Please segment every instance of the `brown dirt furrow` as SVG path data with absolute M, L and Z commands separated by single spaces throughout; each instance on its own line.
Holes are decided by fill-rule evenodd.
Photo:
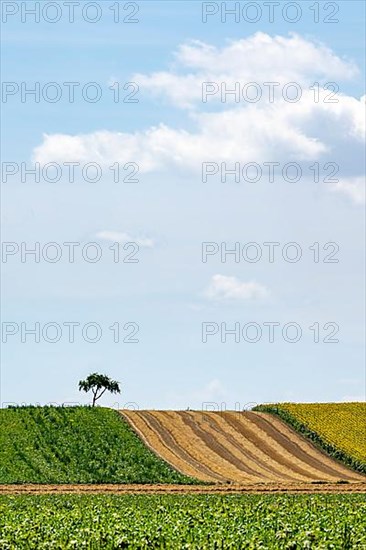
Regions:
M 28 494 L 32 495 L 43 494 L 138 494 L 263 494 L 267 493 L 271 494 L 318 494 L 331 493 L 335 494 L 346 493 L 361 493 L 366 494 L 366 483 L 332 484 L 290 483 L 275 483 L 263 484 L 259 483 L 239 484 L 197 485 L 153 484 L 70 484 L 49 485 L 43 484 L 0 485 L 0 495 L 11 495 Z
M 176 445 L 174 441 L 160 426 L 152 425 L 144 411 L 123 411 L 121 413 L 150 449 L 161 458 L 170 464 L 174 468 L 184 474 L 194 477 L 203 481 L 218 481 L 217 477 L 210 473 L 204 465 L 197 462 L 194 464 L 190 457 L 185 455 L 184 450 L 180 446 Z
M 263 453 L 261 448 L 257 445 L 253 445 L 247 438 L 242 438 L 237 430 L 233 429 L 219 414 L 209 413 L 200 413 L 199 418 L 197 414 L 193 413 L 192 422 L 196 423 L 203 431 L 211 433 L 215 441 L 221 442 L 225 449 L 234 453 L 246 467 L 250 466 L 255 476 L 264 482 L 269 481 L 299 481 L 299 477 L 293 477 L 287 476 L 286 472 L 275 462 L 268 456 Z
M 272 434 L 280 440 L 281 440 L 283 445 L 290 449 L 294 456 L 300 457 L 310 464 L 316 464 L 316 468 L 322 472 L 327 472 L 335 478 L 351 481 L 365 481 L 365 476 L 352 471 L 342 464 L 331 458 L 316 448 L 311 442 L 307 440 L 301 435 L 297 433 L 283 422 L 272 415 L 268 413 L 259 413 L 249 412 L 245 414 L 249 417 L 251 422 Z
M 221 482 L 227 482 L 233 479 L 243 482 L 249 482 L 259 481 L 257 478 L 242 476 L 240 471 L 238 471 L 236 467 L 225 461 L 209 448 L 202 439 L 199 438 L 189 427 L 184 424 L 176 411 L 154 411 L 153 413 L 166 427 L 172 435 L 177 443 L 187 449 L 190 453 L 198 462 L 203 463 L 219 476 Z M 228 475 L 228 468 L 231 475 Z
M 230 436 L 227 434 L 223 434 L 219 429 L 215 429 L 207 422 L 202 428 L 202 423 L 197 419 L 193 412 L 194 417 L 191 416 L 192 413 L 178 412 L 178 413 L 183 421 L 210 449 L 220 457 L 234 466 L 244 475 L 253 479 L 263 478 L 263 481 L 268 481 L 273 480 L 272 476 L 266 475 L 248 466 L 248 462 L 242 460 L 246 458 L 243 452 L 238 453 L 236 448 L 230 441 Z
M 159 455 L 164 454 L 164 460 L 170 463 L 178 459 L 171 448 L 165 446 L 161 435 L 154 430 L 145 419 L 141 416 L 140 412 L 136 411 L 132 414 L 127 411 L 125 412 L 121 412 L 121 414 L 130 425 L 132 428 L 144 442 L 154 453 Z
M 141 438 L 148 447 L 157 455 L 168 463 L 177 470 L 183 473 L 183 470 L 191 472 L 185 475 L 191 475 L 195 477 L 199 474 L 201 481 L 211 481 L 206 479 L 203 473 L 199 472 L 188 464 L 186 460 L 180 458 L 178 454 L 174 452 L 174 446 L 167 446 L 162 437 L 161 434 L 154 429 L 143 416 L 134 412 L 133 415 L 121 413 L 134 430 Z
M 321 475 L 316 469 L 311 469 L 301 461 L 297 459 L 281 445 L 277 443 L 262 430 L 254 427 L 245 417 L 245 413 L 233 412 L 223 412 L 222 414 L 229 424 L 235 428 L 240 434 L 268 457 L 269 464 L 275 463 L 277 468 L 282 472 L 291 476 L 299 481 L 308 482 L 314 480 L 327 480 L 327 476 Z
M 121 412 L 121 414 L 130 425 L 132 428 L 148 447 L 156 454 L 162 458 L 171 465 L 178 469 L 177 465 L 180 461 L 174 452 L 172 448 L 166 446 L 160 434 L 153 429 L 146 420 L 142 417 L 138 411 L 134 411 L 131 415 L 129 411 Z
M 206 481 L 224 481 L 224 478 L 211 469 L 208 465 L 199 461 L 189 452 L 189 448 L 178 445 L 175 439 L 172 431 L 168 430 L 164 424 L 150 411 L 142 411 L 141 413 L 145 419 L 156 432 L 160 434 L 166 446 L 174 449 L 174 453 L 180 461 L 183 468 L 185 469 L 186 465 L 190 465 L 196 471 L 195 478 L 198 474 L 199 479 L 201 479 L 202 474 L 206 476 Z M 187 475 L 186 471 L 179 470 L 183 473 Z
M 264 417 L 256 413 L 246 412 L 246 418 L 261 430 L 265 431 L 270 437 L 274 439 L 294 456 L 318 471 L 321 475 L 324 474 L 336 480 L 342 477 L 348 480 L 354 479 L 349 475 L 350 471 L 344 470 L 345 474 L 337 467 L 337 463 L 333 461 L 330 467 L 324 460 L 325 456 L 318 451 L 311 453 L 312 446 L 310 442 L 305 442 L 306 444 L 303 449 L 299 444 L 301 441 L 301 436 L 290 429 L 287 438 L 282 431 L 276 430 L 271 422 L 271 418 Z
M 171 432 L 178 443 L 186 448 L 189 448 L 190 452 L 198 460 L 206 464 L 213 470 L 221 475 L 223 479 L 228 481 L 249 482 L 257 482 L 261 480 L 257 476 L 255 477 L 243 472 L 233 464 L 218 454 L 216 450 L 209 446 L 206 441 L 201 438 L 194 430 L 183 421 L 177 411 L 154 411 L 154 415 L 159 416 L 161 420 Z
M 237 418 L 241 424 L 245 425 L 251 431 L 267 441 L 274 453 L 277 453 L 288 461 L 294 471 L 300 471 L 305 472 L 309 479 L 326 481 L 330 482 L 334 482 L 340 479 L 339 474 L 330 471 L 317 466 L 322 463 L 318 461 L 312 463 L 307 459 L 307 455 L 305 454 L 300 457 L 293 450 L 286 448 L 286 440 L 277 441 L 277 431 L 272 435 L 264 430 L 263 427 L 253 423 L 250 419 L 252 416 L 249 417 L 247 412 L 237 414 Z M 234 416 L 236 414 L 228 412 L 228 415 Z M 300 437 L 294 431 L 295 438 Z M 254 415 L 254 419 L 256 417 L 256 413 L 249 413 Z
M 226 417 L 222 415 L 215 415 L 208 413 L 202 413 L 208 424 L 217 431 L 220 431 L 241 454 L 242 458 L 245 458 L 256 470 L 256 475 L 263 475 L 263 479 L 281 480 L 289 482 L 300 481 L 298 474 L 291 474 L 291 468 L 283 469 L 282 463 L 274 460 L 267 451 L 266 442 L 260 441 L 256 441 L 254 445 L 248 437 L 244 437 L 239 430 L 234 428 Z M 308 481 L 310 476 L 304 476 L 304 481 Z

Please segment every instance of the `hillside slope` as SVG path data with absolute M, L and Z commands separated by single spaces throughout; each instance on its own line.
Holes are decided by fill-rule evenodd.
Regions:
M 267 413 L 245 412 L 147 411 L 124 411 L 120 412 L 150 448 L 178 470 L 187 475 L 195 477 L 204 481 L 251 483 L 338 481 L 366 481 L 365 477 L 351 470 L 317 450 L 314 446 L 277 418 Z
M 274 414 L 311 440 L 330 455 L 361 472 L 366 473 L 366 403 L 355 402 L 353 403 L 283 403 L 271 405 L 259 405 L 255 410 Z
M 117 412 L 110 409 L 82 407 L 23 407 L 12 409 L 0 409 L 0 483 L 193 483 L 191 479 L 175 471 L 146 447 Z

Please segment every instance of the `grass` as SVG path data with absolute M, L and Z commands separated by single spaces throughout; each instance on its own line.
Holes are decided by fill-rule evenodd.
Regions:
M 28 496 L 0 496 L 0 549 L 5 550 L 22 549 L 35 550 L 101 549 L 110 550 L 126 548 L 133 550 L 168 549 L 204 550 L 217 549 L 271 549 L 366 549 L 365 519 L 366 515 L 366 501 L 364 495 L 231 495 L 227 496 L 209 495 L 125 495 L 121 496 L 101 495 L 34 495 Z
M 114 410 L 96 407 L 20 407 L 0 410 L 0 483 L 196 483 L 194 480 L 177 472 L 148 449 L 120 415 Z
M 320 448 L 334 458 L 361 473 L 366 473 L 366 403 L 311 403 L 307 404 L 279 403 L 280 404 L 260 405 L 252 410 L 272 413 L 278 416 L 297 431 L 307 437 Z

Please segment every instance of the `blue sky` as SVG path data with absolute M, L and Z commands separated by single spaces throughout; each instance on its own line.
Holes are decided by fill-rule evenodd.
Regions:
M 309 7 L 314 2 L 300 2 L 303 15 L 297 23 L 286 23 L 280 13 L 271 24 L 264 15 L 258 23 L 222 23 L 217 15 L 202 23 L 200 2 L 139 2 L 138 24 L 114 24 L 111 19 L 110 2 L 101 2 L 103 17 L 94 26 L 77 17 L 72 24 L 64 16 L 57 24 L 22 22 L 18 13 L 3 24 L 3 81 L 30 85 L 57 82 L 64 94 L 58 103 L 22 101 L 17 93 L 2 103 L 3 161 L 28 164 L 99 162 L 103 175 L 97 183 L 84 182 L 78 171 L 74 182 L 21 181 L 19 173 L 2 182 L 2 240 L 17 245 L 56 242 L 63 250 L 59 263 L 22 261 L 19 251 L 2 262 L 2 322 L 31 327 L 34 323 L 97 323 L 103 332 L 99 343 L 88 343 L 77 332 L 74 343 L 70 343 L 65 329 L 59 342 L 35 341 L 29 336 L 21 343 L 21 328 L 2 345 L 1 402 L 88 402 L 77 390 L 77 381 L 92 371 L 102 371 L 121 381 L 123 390 L 117 404 L 135 403 L 141 408 L 200 408 L 203 402 L 227 403 L 227 408 L 252 402 L 362 400 L 365 395 L 363 284 L 364 182 L 364 22 L 364 2 L 339 2 L 338 23 L 314 23 Z M 216 97 L 204 104 L 200 96 L 203 82 L 236 83 L 279 81 L 278 89 L 295 80 L 304 92 L 299 103 L 288 103 L 276 94 L 274 103 L 222 102 Z M 289 183 L 276 171 L 274 183 L 263 176 L 257 183 L 220 181 L 220 174 L 202 183 L 202 162 L 232 165 L 297 162 L 304 174 L 297 183 Z M 202 262 L 202 243 L 258 243 L 264 256 L 257 262 L 220 260 L 219 253 Z M 202 342 L 202 323 L 232 326 L 256 322 L 264 332 L 259 342 L 234 341 L 233 336 L 222 344 L 219 333 Z M 98 103 L 88 103 L 78 93 L 73 104 L 67 101 L 64 82 L 97 83 L 104 94 Z M 139 84 L 138 103 L 113 103 L 110 85 L 114 82 Z M 114 162 L 139 164 L 138 182 L 113 182 L 110 167 Z M 138 343 L 114 343 L 110 325 L 139 323 Z M 338 163 L 337 182 L 322 181 L 314 183 L 310 166 Z M 339 87 L 335 103 L 324 102 L 325 91 L 316 105 L 310 86 L 334 81 Z M 117 241 L 124 257 L 133 249 L 122 250 L 127 241 L 138 243 L 137 263 L 114 263 L 111 247 Z M 339 343 L 324 343 L 327 333 L 322 327 L 321 341 L 315 344 L 310 326 L 337 323 Z M 334 249 L 321 250 L 325 243 L 337 243 L 336 263 L 314 262 L 311 246 L 320 242 L 321 260 Z M 84 260 L 79 250 L 92 241 L 102 249 L 102 259 L 94 264 Z M 303 256 L 296 264 L 284 260 L 280 252 L 288 242 L 297 242 Z M 302 327 L 302 338 L 296 343 L 286 342 L 280 332 L 289 321 Z M 264 322 L 280 322 L 280 331 L 272 344 L 267 341 Z M 274 263 L 267 261 L 265 242 L 280 242 Z M 67 261 L 65 242 L 79 242 L 74 263 Z M 104 403 L 114 405 L 118 400 L 106 397 Z M 319 2 L 322 18 L 326 3 Z

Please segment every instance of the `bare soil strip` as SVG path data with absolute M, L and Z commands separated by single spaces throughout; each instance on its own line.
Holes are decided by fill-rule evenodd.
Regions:
M 251 493 L 258 494 L 280 494 L 286 493 L 290 494 L 353 493 L 366 493 L 366 483 L 332 484 L 291 483 L 287 484 L 276 483 L 262 484 L 255 484 L 226 484 L 204 485 L 181 485 L 153 484 L 119 485 L 115 484 L 79 485 L 35 485 L 31 484 L 19 485 L 0 485 L 0 495 L 15 495 L 60 494 L 113 494 L 117 495 L 130 494 L 202 494 L 247 494 Z
M 324 483 L 338 492 L 352 490 L 347 487 L 356 487 L 355 482 L 366 482 L 366 477 L 351 470 L 321 452 L 308 441 L 278 419 L 267 413 L 243 412 L 157 411 L 121 411 L 121 413 L 152 450 L 179 471 L 203 481 L 226 482 L 226 485 L 216 485 L 226 492 L 230 492 L 233 483 L 236 487 L 251 487 L 265 491 L 272 491 L 274 487 L 286 487 L 279 490 L 307 492 L 317 490 L 326 491 Z

